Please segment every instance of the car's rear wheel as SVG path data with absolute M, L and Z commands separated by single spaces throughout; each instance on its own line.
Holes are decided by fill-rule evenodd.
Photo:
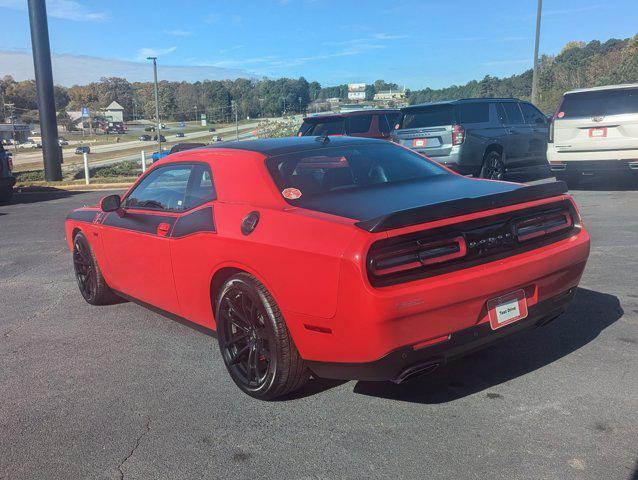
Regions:
M 481 178 L 497 180 L 503 180 L 505 173 L 505 165 L 502 159 L 502 155 L 496 150 L 491 150 L 486 153 L 485 156 L 480 174 Z
M 301 387 L 309 379 L 309 373 L 292 339 L 278 306 L 266 288 L 254 277 L 245 273 L 239 273 L 230 278 L 224 285 L 218 298 L 216 312 L 218 341 L 225 364 L 233 380 L 242 391 L 256 398 L 270 400 L 291 392 Z
M 102 275 L 92 250 L 87 239 L 82 232 L 78 232 L 74 237 L 73 246 L 73 260 L 75 273 L 79 289 L 83 297 L 89 304 L 96 305 L 102 305 L 112 303 L 117 300 L 116 295 L 111 291 Z
M 10 202 L 12 198 L 13 194 L 13 188 L 9 187 L 4 187 L 6 188 L 0 188 L 0 204 L 5 204 Z

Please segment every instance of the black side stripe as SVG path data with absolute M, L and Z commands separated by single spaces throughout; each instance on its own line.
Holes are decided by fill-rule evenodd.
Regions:
M 73 220 L 85 222 L 92 223 L 99 211 L 97 210 L 76 210 L 69 213 L 66 218 L 68 220 Z
M 171 237 L 179 238 L 191 234 L 201 232 L 216 232 L 213 210 L 211 206 L 199 209 L 178 218 L 173 228 Z
M 145 233 L 157 234 L 157 228 L 162 223 L 168 223 L 171 227 L 175 224 L 176 218 L 172 216 L 166 216 L 143 213 L 131 212 L 127 211 L 125 215 L 121 217 L 116 213 L 109 213 L 103 221 L 103 225 L 135 231 Z

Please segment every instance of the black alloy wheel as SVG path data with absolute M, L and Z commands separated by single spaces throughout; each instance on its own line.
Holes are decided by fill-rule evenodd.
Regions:
M 74 238 L 73 249 L 73 258 L 75 273 L 79 289 L 84 298 L 91 303 L 96 296 L 97 290 L 97 278 L 96 271 L 93 264 L 92 253 L 84 235 L 79 234 Z
M 503 180 L 505 173 L 505 165 L 503 161 L 500 153 L 496 151 L 491 151 L 486 154 L 481 172 L 481 177 L 486 179 L 499 180 Z
M 223 286 L 217 302 L 216 316 L 218 343 L 227 369 L 232 379 L 241 390 L 254 397 L 264 400 L 270 400 L 298 389 L 309 379 L 309 373 L 295 346 L 278 306 L 269 292 L 257 279 L 246 273 L 238 273 L 230 278 Z

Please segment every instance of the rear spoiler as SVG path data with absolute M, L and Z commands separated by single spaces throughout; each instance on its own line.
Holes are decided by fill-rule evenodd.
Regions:
M 511 191 L 471 198 L 463 198 L 426 206 L 413 208 L 396 212 L 355 223 L 356 226 L 370 232 L 375 233 L 456 216 L 547 198 L 567 193 L 567 186 L 564 180 L 534 185 L 525 185 Z

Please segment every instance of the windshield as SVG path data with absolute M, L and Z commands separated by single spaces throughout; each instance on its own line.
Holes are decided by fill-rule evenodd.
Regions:
M 281 192 L 287 188 L 296 188 L 305 196 L 323 195 L 336 191 L 351 189 L 358 189 L 385 184 L 390 184 L 448 174 L 447 171 L 420 155 L 390 143 L 376 144 L 339 147 L 328 147 L 318 150 L 312 150 L 272 157 L 267 160 L 267 166 L 273 179 Z
M 638 89 L 624 89 L 620 90 L 609 90 L 593 91 L 569 94 L 565 95 L 557 116 L 559 118 L 574 118 L 624 114 L 629 113 L 638 113 Z
M 401 128 L 405 129 L 429 127 L 437 126 L 450 125 L 454 124 L 454 107 L 451 105 L 434 105 L 416 109 L 409 108 L 403 115 L 401 124 Z

